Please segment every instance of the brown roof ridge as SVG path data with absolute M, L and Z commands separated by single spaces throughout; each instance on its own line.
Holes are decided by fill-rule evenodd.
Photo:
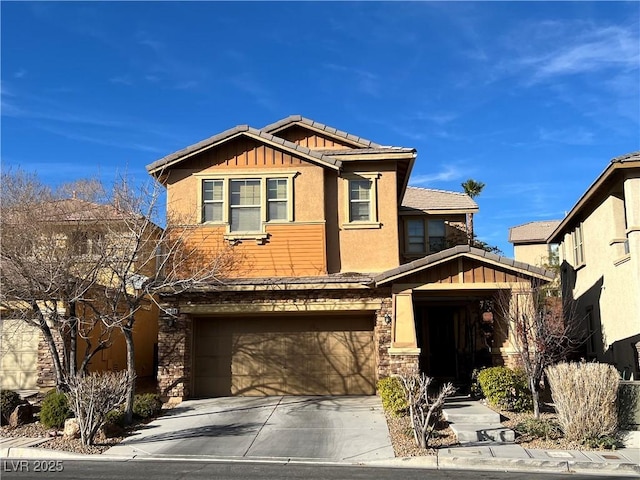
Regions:
M 371 147 L 378 148 L 382 145 L 372 141 L 337 129 L 327 125 L 302 116 L 302 115 L 297 114 L 295 115 L 291 115 L 268 125 L 262 128 L 261 130 L 268 133 L 276 132 L 292 124 L 303 124 L 318 130 L 323 131 L 330 135 L 345 139 L 355 144 L 365 147 Z
M 618 156 L 613 158 L 610 163 L 618 163 L 630 160 L 640 160 L 640 151 L 636 151 Z
M 251 136 L 264 139 L 318 160 L 322 163 L 333 166 L 339 169 L 341 166 L 341 162 L 328 156 L 305 147 L 286 140 L 248 125 L 242 124 L 231 128 L 168 155 L 146 166 L 147 171 L 151 173 L 178 161 L 182 158 L 209 147 L 215 144 L 226 140 L 239 134 L 247 133 Z

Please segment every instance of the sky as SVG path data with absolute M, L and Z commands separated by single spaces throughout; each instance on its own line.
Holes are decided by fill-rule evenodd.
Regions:
M 471 177 L 487 185 L 479 197 L 475 228 L 479 238 L 512 256 L 508 227 L 534 221 L 562 218 L 614 157 L 640 149 L 640 2 L 97 2 L 1 2 L 1 148 L 3 169 L 18 167 L 37 174 L 50 185 L 95 176 L 109 183 L 118 174 L 131 175 L 141 182 L 147 180 L 146 165 L 166 155 L 241 123 L 258 128 L 295 113 L 382 144 L 416 148 L 419 153 L 409 185 L 462 192 L 461 183 Z

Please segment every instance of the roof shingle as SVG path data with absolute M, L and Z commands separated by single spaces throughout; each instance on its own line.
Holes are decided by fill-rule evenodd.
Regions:
M 408 186 L 402 202 L 401 209 L 409 210 L 408 209 L 425 211 L 444 210 L 459 210 L 471 212 L 478 212 L 478 206 L 474 200 L 465 193 L 414 187 Z
M 536 221 L 509 228 L 509 239 L 508 241 L 514 244 L 521 243 L 528 243 L 545 242 L 549 236 L 557 227 L 560 224 L 561 220 L 550 220 L 546 221 Z

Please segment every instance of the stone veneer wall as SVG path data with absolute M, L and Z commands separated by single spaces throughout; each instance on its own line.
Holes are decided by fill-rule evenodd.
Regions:
M 56 387 L 56 376 L 52 353 L 41 331 L 39 334 L 39 339 L 37 357 L 37 386 L 42 391 L 48 390 Z M 58 331 L 52 328 L 51 331 L 58 353 L 62 361 L 67 361 L 64 358 L 64 347 L 62 339 Z
M 169 317 L 160 315 L 158 337 L 158 372 L 157 377 L 159 394 L 165 399 L 174 399 L 181 400 L 189 397 L 190 393 L 191 373 L 191 363 L 192 341 L 193 321 L 190 315 L 181 314 L 176 318 L 174 326 L 169 326 Z
M 373 290 L 329 291 L 301 291 L 217 292 L 206 295 L 194 295 L 181 299 L 193 305 L 197 303 L 238 306 L 256 304 L 294 304 L 307 305 L 333 299 L 342 302 L 380 301 L 383 306 L 375 312 L 376 318 L 374 334 L 378 378 L 397 372 L 401 365 L 411 361 L 390 356 L 388 352 L 391 340 L 391 326 L 385 323 L 385 314 L 392 315 L 392 304 L 390 291 L 386 289 L 371 289 Z M 182 400 L 188 398 L 191 392 L 192 331 L 193 323 L 191 316 L 186 314 L 180 314 L 173 328 L 168 326 L 167 317 L 161 315 L 158 336 L 158 387 L 160 395 L 166 399 Z M 163 307 L 177 307 L 179 303 L 173 299 L 163 299 Z M 321 310 L 313 313 L 322 314 Z M 357 313 L 352 310 L 346 313 Z M 414 361 L 417 367 L 417 356 Z

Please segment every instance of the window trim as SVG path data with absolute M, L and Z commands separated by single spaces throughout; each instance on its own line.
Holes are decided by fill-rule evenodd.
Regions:
M 584 250 L 584 243 L 583 226 L 582 222 L 573 229 L 571 233 L 572 249 L 572 258 L 574 262 L 574 266 L 577 268 L 586 265 Z
M 341 226 L 345 230 L 354 229 L 366 229 L 381 228 L 381 224 L 378 217 L 378 191 L 377 186 L 378 180 L 381 176 L 381 172 L 350 172 L 342 175 L 344 182 L 344 220 Z M 352 181 L 362 181 L 367 179 L 371 185 L 369 203 L 369 220 L 365 221 L 351 221 L 351 201 L 350 194 Z
M 274 171 L 226 173 L 222 174 L 203 173 L 193 174 L 199 185 L 197 199 L 199 210 L 198 224 L 205 226 L 225 226 L 225 233 L 224 238 L 231 241 L 246 239 L 263 240 L 267 238 L 266 225 L 290 223 L 294 221 L 294 178 L 300 173 L 296 171 L 290 171 L 272 170 Z M 231 180 L 258 180 L 260 184 L 260 231 L 231 231 L 230 214 L 231 205 L 230 192 L 230 186 Z M 222 221 L 204 221 L 203 214 L 204 214 L 203 187 L 204 181 L 212 181 L 219 180 L 223 181 Z M 286 197 L 287 207 L 287 214 L 286 219 L 268 220 L 268 179 L 283 179 L 287 181 Z

